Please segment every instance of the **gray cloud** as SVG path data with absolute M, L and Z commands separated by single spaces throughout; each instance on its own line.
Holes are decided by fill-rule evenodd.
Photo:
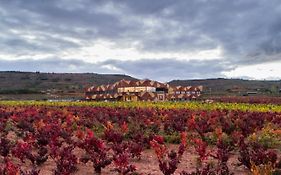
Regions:
M 234 68 L 226 63 L 222 62 L 219 60 L 213 60 L 203 61 L 193 60 L 187 61 L 172 59 L 141 59 L 142 60 L 130 61 L 108 60 L 109 61 L 100 62 L 104 65 L 108 65 L 124 71 L 125 73 L 142 78 L 147 78 L 156 79 L 164 81 L 175 79 L 190 79 L 203 78 L 226 77 L 220 72 L 232 70 Z
M 55 55 L 61 51 L 92 45 L 99 40 L 106 39 L 117 43 L 116 47 L 124 47 L 129 46 L 133 43 L 139 43 L 133 46 L 141 52 L 164 52 L 174 53 L 188 51 L 198 51 L 221 48 L 225 62 L 235 66 L 260 63 L 280 60 L 281 52 L 281 0 L 237 0 L 233 1 L 223 0 L 180 0 L 176 1 L 170 0 L 153 1 L 149 0 L 75 0 L 71 1 L 67 0 L 1 0 L 0 5 L 0 54 L 15 53 L 18 57 L 27 54 L 51 54 Z M 158 70 L 157 74 L 168 72 L 172 75 L 173 68 L 177 69 L 178 61 L 174 66 L 172 60 L 162 60 L 161 65 Z M 222 69 L 215 64 L 211 64 L 207 62 L 193 61 L 192 65 L 196 68 L 208 63 L 218 77 Z M 144 70 L 139 70 L 134 74 L 144 76 L 144 71 L 148 64 L 144 65 L 141 61 L 128 61 L 126 64 L 131 66 L 142 65 Z M 109 60 L 121 69 L 125 69 L 120 62 Z M 207 73 L 203 69 L 199 71 L 203 78 Z M 147 60 L 151 64 L 156 64 L 151 60 Z M 135 68 L 127 71 L 134 72 Z M 178 75 L 183 74 L 187 73 L 183 71 Z M 198 77 L 195 73 L 191 76 Z M 87 67 L 81 63 L 81 67 Z M 32 36 L 32 39 L 25 36 Z M 170 69 L 168 65 L 173 65 Z
M 80 72 L 113 73 L 118 73 L 131 75 L 142 79 L 146 78 L 159 80 L 162 81 L 168 81 L 174 79 L 186 79 L 203 78 L 226 77 L 220 72 L 225 71 L 232 70 L 234 67 L 228 65 L 222 62 L 218 63 L 218 60 L 201 61 L 193 60 L 189 61 L 185 61 L 173 59 L 161 59 L 157 60 L 153 59 L 143 59 L 135 61 L 130 61 L 108 60 L 100 62 L 94 63 L 90 63 L 82 61 L 78 59 L 73 59 L 67 60 L 52 58 L 35 60 L 31 59 L 26 59 L 10 61 L 6 60 L 0 60 L 0 71 L 12 70 L 19 71 L 31 71 L 54 72 L 73 72 L 71 73 Z
M 82 72 L 91 72 L 114 73 L 118 73 L 111 70 L 104 68 L 102 68 L 100 64 L 93 64 L 89 63 L 76 59 L 72 59 L 66 60 L 55 58 L 48 58 L 46 59 L 35 60 L 33 59 L 9 60 L 2 60 L 0 58 L 0 71 L 14 70 L 15 71 L 31 71 L 36 72 L 34 71 L 49 72 L 58 72 L 56 73 L 71 72 L 75 73 Z

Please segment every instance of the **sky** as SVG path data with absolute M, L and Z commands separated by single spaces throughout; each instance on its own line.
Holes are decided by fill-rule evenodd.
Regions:
M 175 79 L 231 78 L 281 80 L 281 0 L 237 0 L 233 1 L 227 0 L 0 0 L 0 71 L 29 71 L 52 72 L 81 72 L 126 74 L 143 79 L 147 78 L 162 81 L 169 81 Z

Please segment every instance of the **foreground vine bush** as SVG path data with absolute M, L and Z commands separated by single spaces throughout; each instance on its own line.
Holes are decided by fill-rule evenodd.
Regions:
M 229 161 L 235 154 L 240 166 L 250 173 L 256 173 L 269 172 L 273 174 L 281 171 L 280 154 L 278 147 L 281 140 L 280 134 L 281 122 L 281 113 L 267 111 L 267 112 L 233 110 L 225 109 L 192 109 L 172 107 L 156 108 L 152 106 L 146 108 L 87 106 L 52 106 L 37 105 L 18 106 L 0 105 L 0 174 L 9 175 L 19 174 L 26 175 L 35 175 L 40 173 L 46 162 L 53 161 L 55 165 L 52 171 L 53 174 L 76 174 L 79 170 L 79 166 L 84 164 L 91 165 L 94 173 L 101 174 L 107 169 L 111 169 L 115 173 L 122 175 L 129 174 L 141 174 L 141 170 L 134 164 L 142 159 L 143 152 L 147 149 L 153 149 L 159 165 L 159 169 L 164 175 L 179 174 L 185 175 L 196 174 L 217 174 L 224 175 L 233 174 L 229 165 Z M 196 170 L 179 170 L 180 166 L 185 163 L 181 158 L 190 151 L 197 156 Z M 170 142 L 178 144 L 174 150 L 168 148 Z

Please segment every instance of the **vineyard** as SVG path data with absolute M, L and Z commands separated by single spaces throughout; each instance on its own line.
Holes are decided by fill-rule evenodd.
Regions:
M 227 96 L 223 97 L 212 97 L 208 99 L 215 101 L 216 102 L 238 103 L 243 103 L 260 104 L 281 104 L 281 97 L 277 97 L 259 96 Z
M 223 103 L 179 102 L 165 102 L 161 103 L 147 102 L 117 102 L 113 103 L 103 102 L 41 102 L 23 101 L 19 102 L 8 101 L 0 103 L 0 175 L 37 175 L 100 174 L 118 174 L 122 175 L 133 174 L 169 175 L 173 174 L 188 175 L 215 175 L 244 174 L 262 175 L 269 174 L 276 175 L 281 174 L 281 106 L 276 104 Z

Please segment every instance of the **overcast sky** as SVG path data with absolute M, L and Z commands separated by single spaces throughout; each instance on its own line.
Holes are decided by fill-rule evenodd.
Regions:
M 126 74 L 140 78 L 148 78 L 163 81 L 168 81 L 174 79 L 190 79 L 223 77 L 230 78 L 265 79 L 281 79 L 281 0 L 275 0 L 130 0 L 0 0 L 0 71 L 31 71 L 54 72 L 76 72 L 117 73 Z

